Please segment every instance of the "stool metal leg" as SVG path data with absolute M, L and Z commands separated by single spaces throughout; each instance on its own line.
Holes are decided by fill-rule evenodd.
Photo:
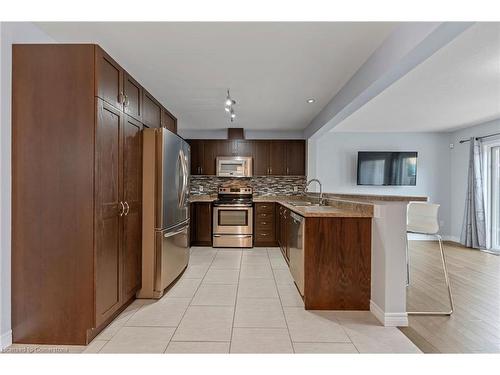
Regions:
M 407 312 L 408 315 L 442 315 L 449 316 L 453 313 L 454 309 L 454 305 L 452 293 L 451 288 L 446 262 L 442 241 L 441 235 L 436 234 L 439 244 L 442 263 L 448 294 L 450 305 L 450 310 L 446 311 L 419 311 Z
M 408 234 L 407 231 L 405 235 L 406 245 L 406 286 L 409 286 L 410 282 L 410 272 L 409 247 Z

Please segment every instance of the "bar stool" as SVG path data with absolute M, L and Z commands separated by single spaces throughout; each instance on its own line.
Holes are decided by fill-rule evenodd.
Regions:
M 443 269 L 444 271 L 445 281 L 447 286 L 450 305 L 450 310 L 446 311 L 422 311 L 406 312 L 410 315 L 451 315 L 454 310 L 454 306 L 451 288 L 448 273 L 442 241 L 439 231 L 438 213 L 440 205 L 423 202 L 410 202 L 407 207 L 407 222 L 406 245 L 407 287 L 410 283 L 410 267 L 409 260 L 408 237 L 408 233 L 430 235 L 437 237 L 439 244 Z

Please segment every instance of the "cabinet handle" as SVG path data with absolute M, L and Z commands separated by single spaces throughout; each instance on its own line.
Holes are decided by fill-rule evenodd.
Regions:
M 268 223 L 266 222 L 261 222 L 262 225 L 266 225 Z
M 272 167 L 269 167 L 270 174 L 272 174 Z
M 128 202 L 124 202 L 126 206 L 126 213 L 123 215 L 126 216 L 128 215 L 130 210 L 130 206 L 129 206 Z
M 288 176 L 289 172 L 289 167 L 287 167 L 286 169 L 286 173 Z
M 125 207 L 122 201 L 120 201 L 121 209 L 119 213 L 120 218 L 122 215 L 123 217 L 123 215 L 125 211 Z
M 118 101 L 120 104 L 124 104 L 125 99 L 125 95 L 124 95 L 123 91 L 119 93 L 118 97 Z
M 129 106 L 129 100 L 127 95 L 125 93 L 124 98 L 125 98 L 124 102 L 124 106 L 127 107 Z
M 263 236 L 263 237 L 269 235 L 265 233 L 261 233 L 260 235 Z

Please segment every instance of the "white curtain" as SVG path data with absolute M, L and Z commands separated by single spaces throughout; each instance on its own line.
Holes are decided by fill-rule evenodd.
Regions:
M 485 210 L 484 194 L 483 194 L 482 141 L 471 137 L 470 142 L 470 151 L 468 171 L 468 178 L 465 208 L 464 219 L 460 241 L 465 246 L 473 248 L 482 249 L 486 248 L 486 233 Z

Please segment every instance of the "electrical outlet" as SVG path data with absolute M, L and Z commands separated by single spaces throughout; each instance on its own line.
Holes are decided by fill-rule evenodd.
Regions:
M 199 187 L 199 191 L 202 192 L 204 191 L 204 187 L 200 185 Z
M 294 186 L 293 189 L 294 192 L 298 192 L 298 187 L 296 186 Z

